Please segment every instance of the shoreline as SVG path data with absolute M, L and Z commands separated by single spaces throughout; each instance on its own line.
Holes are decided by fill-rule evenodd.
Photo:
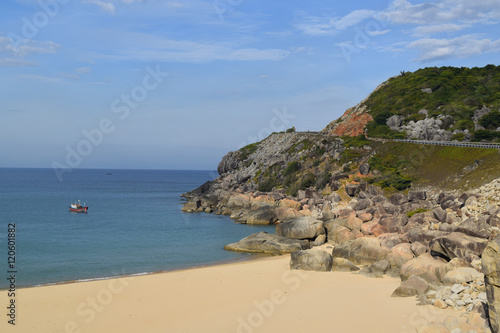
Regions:
M 90 282 L 124 278 L 168 273 L 210 267 L 222 265 L 235 264 L 241 262 L 243 262 L 264 259 L 268 257 L 276 257 L 275 255 L 260 253 L 247 253 L 239 252 L 242 254 L 248 254 L 247 258 L 243 256 L 242 257 L 207 263 L 193 266 L 155 271 L 145 272 L 141 272 L 118 275 L 72 280 L 53 282 L 44 283 L 32 285 L 16 285 L 17 289 L 27 289 L 51 286 L 55 286 Z M 6 286 L 7 287 L 0 287 L 0 292 L 6 291 L 10 287 Z
M 415 298 L 392 298 L 391 293 L 399 284 L 399 279 L 387 277 L 376 279 L 350 273 L 299 271 L 289 269 L 290 254 L 202 267 L 152 274 L 20 289 L 17 302 L 18 316 L 16 326 L 8 325 L 5 319 L 0 322 L 1 331 L 12 332 L 16 331 L 101 333 L 113 331 L 128 332 L 235 332 L 239 333 L 287 331 L 294 332 L 310 329 L 345 333 L 365 331 L 391 333 L 415 332 L 415 326 L 435 321 L 442 321 L 449 315 L 460 315 L 459 311 L 441 310 L 428 306 L 418 306 Z M 4 291 L 0 291 L 0 299 L 4 299 Z

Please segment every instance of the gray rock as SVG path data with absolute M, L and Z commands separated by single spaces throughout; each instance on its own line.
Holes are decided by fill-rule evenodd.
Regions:
M 392 216 L 387 216 L 380 219 L 379 224 L 385 227 L 389 232 L 393 233 L 402 231 L 404 226 L 408 223 L 408 218 L 406 214 L 396 214 Z
M 408 194 L 408 200 L 411 201 L 426 200 L 427 196 L 425 191 L 409 191 Z
M 234 170 L 238 168 L 238 163 L 239 159 L 238 156 L 238 152 L 230 152 L 224 156 L 219 164 L 217 168 L 219 175 L 222 175 L 232 170 Z
M 345 242 L 334 247 L 331 255 L 335 258 L 344 258 L 349 260 L 355 264 L 369 264 L 384 259 L 389 251 L 386 248 L 382 247 L 379 240 L 375 238 L 363 237 L 351 241 Z
M 392 195 L 389 200 L 392 204 L 397 205 L 401 205 L 407 202 L 409 202 L 408 201 L 407 197 L 403 194 L 398 192 Z
M 262 207 L 261 207 L 254 211 L 250 212 L 246 218 L 246 223 L 249 224 L 272 224 L 276 221 L 276 217 L 274 211 L 274 207 L 270 206 L 264 207 L 266 206 Z
M 380 278 L 391 268 L 389 261 L 385 260 L 380 260 L 368 266 L 367 266 L 360 271 L 359 274 L 369 277 L 373 277 Z
M 437 220 L 441 222 L 445 222 L 446 220 L 446 218 L 447 212 L 440 207 L 436 208 L 432 211 L 434 215 L 434 216 Z
M 315 240 L 309 244 L 312 246 L 320 246 L 326 243 L 326 235 L 324 234 L 317 236 Z
M 430 241 L 438 237 L 442 237 L 447 235 L 450 233 L 446 232 L 433 230 L 427 230 L 416 228 L 413 229 L 407 232 L 407 234 L 408 238 L 411 243 L 418 242 L 422 243 L 424 246 L 428 246 Z
M 458 284 L 466 282 L 471 282 L 476 280 L 483 279 L 483 274 L 479 273 L 478 271 L 471 267 L 459 267 L 459 268 L 447 272 L 443 279 L 443 283 L 450 285 Z
M 489 320 L 493 332 L 500 332 L 500 237 L 496 237 L 488 243 L 482 254 L 482 270 L 485 276 L 484 280 L 488 302 Z
M 295 251 L 291 253 L 290 269 L 300 270 L 319 271 L 331 271 L 332 267 L 332 257 L 330 254 L 320 250 L 302 250 L 300 251 Z
M 480 257 L 486 245 L 487 241 L 486 239 L 471 236 L 458 232 L 454 232 L 448 235 L 436 238 L 430 241 L 429 246 L 432 252 L 447 258 L 452 259 L 457 257 L 462 258 L 469 262 L 476 256 Z
M 306 249 L 309 247 L 309 242 L 305 240 L 299 240 L 291 239 L 272 234 L 268 234 L 267 232 L 260 232 L 244 238 L 238 242 L 226 245 L 223 249 L 228 250 L 241 252 L 260 253 L 266 253 L 270 254 L 279 253 L 290 253 L 294 251 Z
M 411 244 L 411 249 L 415 256 L 416 257 L 417 257 L 427 252 L 428 248 L 426 246 L 419 242 L 415 242 Z
M 403 281 L 399 287 L 392 293 L 391 297 L 409 297 L 418 295 L 422 295 L 429 291 L 430 287 L 426 280 L 418 276 L 411 275 L 407 280 Z
M 295 239 L 314 239 L 318 236 L 325 233 L 325 229 L 322 221 L 310 216 L 305 216 L 292 219 L 288 222 L 281 223 L 276 225 L 276 233 L 280 236 Z
M 418 276 L 425 280 L 429 283 L 435 285 L 439 285 L 444 277 L 446 273 L 446 263 L 445 259 L 432 257 L 430 254 L 426 253 L 416 258 L 412 259 L 407 262 L 401 267 L 400 274 L 402 280 L 405 281 L 412 275 Z
M 360 199 L 353 205 L 353 209 L 357 211 L 362 210 L 364 210 L 369 207 L 373 205 L 373 202 L 369 199 Z
M 360 184 L 346 184 L 345 187 L 346 192 L 350 197 L 354 197 L 355 195 L 359 193 L 360 189 Z
M 401 119 L 398 115 L 394 115 L 390 117 L 389 117 L 386 122 L 387 126 L 388 126 L 391 128 L 397 128 L 401 126 Z
M 368 175 L 370 170 L 370 167 L 368 163 L 363 163 L 359 166 L 359 170 L 361 174 L 362 175 Z
M 492 232 L 491 226 L 485 222 L 477 221 L 472 218 L 471 217 L 454 228 L 454 231 L 463 233 L 472 236 L 482 238 L 489 238 Z
M 332 271 L 352 272 L 361 270 L 360 269 L 360 268 L 355 265 L 350 261 L 348 259 L 340 258 L 334 258 L 332 264 Z

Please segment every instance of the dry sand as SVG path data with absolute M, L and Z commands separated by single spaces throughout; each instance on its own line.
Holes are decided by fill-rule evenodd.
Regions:
M 0 332 L 33 332 L 40 333 L 87 332 L 92 333 L 109 332 L 236 332 L 240 333 L 263 332 L 378 332 L 389 333 L 415 332 L 415 326 L 438 320 L 443 321 L 449 314 L 457 316 L 454 311 L 417 306 L 415 298 L 390 298 L 391 293 L 400 284 L 397 279 L 386 277 L 382 279 L 368 278 L 350 273 L 289 271 L 290 255 L 215 266 L 141 276 L 22 289 L 18 290 L 15 327 L 7 323 L 7 291 L 0 291 L 0 303 L 4 313 L 1 317 Z

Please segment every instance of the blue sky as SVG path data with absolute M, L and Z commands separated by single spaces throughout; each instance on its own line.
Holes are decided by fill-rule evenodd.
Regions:
M 0 167 L 56 167 L 63 171 L 77 168 L 215 169 L 224 153 L 264 138 L 270 133 L 294 126 L 299 130 L 320 130 L 364 98 L 380 83 L 404 70 L 410 71 L 429 66 L 481 66 L 498 63 L 500 48 L 500 0 L 473 1 L 468 0 L 420 1 L 413 0 L 359 1 L 164 0 L 4 0 L 0 5 Z

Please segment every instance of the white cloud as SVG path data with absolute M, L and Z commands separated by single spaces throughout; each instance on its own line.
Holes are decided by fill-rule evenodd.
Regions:
M 423 62 L 445 59 L 452 58 L 465 58 L 485 53 L 496 52 L 500 52 L 500 39 L 496 40 L 484 39 L 479 39 L 477 35 L 466 35 L 451 39 L 439 39 L 425 38 L 417 40 L 409 44 L 408 47 L 417 49 L 420 53 L 419 57 L 415 60 Z
M 454 32 L 459 31 L 468 27 L 470 27 L 470 25 L 463 24 L 459 24 L 447 23 L 449 24 L 444 24 L 430 25 L 420 26 L 414 29 L 414 36 L 421 36 L 433 34 L 437 33 L 450 32 Z
M 396 0 L 391 3 L 388 9 L 391 18 L 394 23 L 405 24 L 442 24 L 457 21 L 471 23 L 485 22 L 500 18 L 500 2 L 496 0 L 473 1 L 467 0 L 445 0 L 434 2 L 429 2 L 414 4 L 407 0 Z
M 105 11 L 113 15 L 115 14 L 116 10 L 116 8 L 114 4 L 110 2 L 107 2 L 99 0 L 85 0 L 82 2 L 87 3 L 97 5 L 100 9 Z
M 27 79 L 33 80 L 42 81 L 46 83 L 51 83 L 60 82 L 61 80 L 62 79 L 35 75 L 25 74 L 21 74 L 20 77 Z
M 15 45 L 15 42 L 11 38 L 0 35 L 0 67 L 14 67 L 33 66 L 37 64 L 35 62 L 22 59 L 23 58 L 40 54 L 52 54 L 56 52 L 60 45 L 49 41 L 38 41 L 26 39 L 19 45 Z
M 373 18 L 378 12 L 371 10 L 356 10 L 343 17 L 339 19 L 331 19 L 329 23 L 333 27 L 337 30 L 343 30 L 350 27 L 355 25 L 369 18 Z
M 78 67 L 80 68 L 76 68 L 75 71 L 79 74 L 83 74 L 88 73 L 93 69 L 90 67 Z
M 113 49 L 105 54 L 94 54 L 94 57 L 99 58 L 115 60 L 135 60 L 148 61 L 196 63 L 220 60 L 233 61 L 244 61 L 281 60 L 289 56 L 291 52 L 287 50 L 277 49 L 262 49 L 246 47 L 239 47 L 236 43 L 218 42 L 201 42 L 185 40 L 176 40 L 166 39 L 148 34 L 136 33 L 131 33 L 124 35 L 123 32 L 120 36 L 122 39 L 122 44 L 114 46 Z M 141 47 L 139 48 L 130 45 L 129 40 L 141 40 Z
M 31 61 L 21 59 L 13 58 L 0 58 L 0 67 L 23 67 L 36 66 L 36 63 Z

